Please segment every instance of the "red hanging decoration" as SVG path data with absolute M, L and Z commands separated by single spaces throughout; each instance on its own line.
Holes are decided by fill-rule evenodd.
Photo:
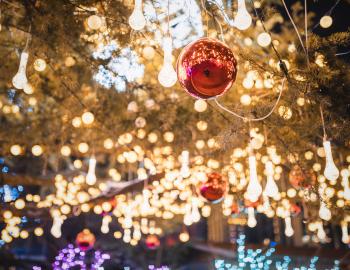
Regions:
M 294 188 L 302 188 L 300 187 L 308 188 L 315 184 L 317 179 L 316 180 L 316 176 L 312 170 L 308 170 L 302 169 L 299 165 L 295 165 L 292 169 L 289 174 L 289 180 L 291 184 Z
M 237 62 L 230 48 L 223 43 L 215 39 L 205 37 L 191 43 L 186 46 L 180 53 L 177 63 L 177 71 L 178 79 L 183 88 L 191 95 L 197 98 L 206 99 L 212 98 L 225 93 L 232 85 L 236 78 L 237 70 Z
M 89 250 L 93 247 L 96 240 L 94 234 L 89 231 L 91 230 L 87 229 L 85 229 L 77 235 L 76 239 L 76 243 L 79 248 L 83 251 L 85 251 Z
M 228 184 L 226 180 L 226 179 L 223 178 L 221 174 L 215 172 L 207 175 L 207 180 L 203 183 L 201 184 L 200 189 L 200 194 L 208 201 L 212 203 L 217 203 L 221 201 L 224 197 L 225 193 L 226 193 Z
M 153 235 L 148 235 L 145 242 L 147 247 L 148 248 L 153 250 L 154 249 L 158 248 L 160 246 L 160 242 L 157 236 Z

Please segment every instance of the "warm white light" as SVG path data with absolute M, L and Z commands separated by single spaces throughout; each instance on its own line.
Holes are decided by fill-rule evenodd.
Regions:
M 108 215 L 107 215 L 103 217 L 102 221 L 101 232 L 105 234 L 107 234 L 109 231 L 109 224 L 112 220 L 112 217 Z
M 330 210 L 327 206 L 323 201 L 321 201 L 320 206 L 319 213 L 319 217 L 324 220 L 327 221 L 329 221 L 330 220 L 332 215 L 331 216 L 331 212 Z
M 141 30 L 145 27 L 146 23 L 145 17 L 144 17 L 142 9 L 142 0 L 135 0 L 134 10 L 129 18 L 129 24 L 131 27 L 133 29 L 137 31 Z
M 182 232 L 181 232 L 179 236 L 180 241 L 183 242 L 188 242 L 190 238 L 189 233 L 186 231 Z
M 350 239 L 349 237 L 348 230 L 348 226 L 347 222 L 343 221 L 344 222 L 341 222 L 342 238 L 342 242 L 345 244 L 349 244 Z
M 344 188 L 344 194 L 343 192 L 344 199 L 349 200 L 350 200 L 350 193 L 349 178 L 350 174 L 348 169 L 344 169 L 341 171 L 342 179 L 342 184 Z
M 195 101 L 194 105 L 194 109 L 198 112 L 204 112 L 207 108 L 207 102 L 203 100 L 199 99 Z
M 269 197 L 273 197 L 272 198 L 278 195 L 278 187 L 274 179 L 274 176 L 273 165 L 271 161 L 267 161 L 265 165 L 265 167 L 267 178 L 267 182 L 264 190 L 264 194 Z
M 158 80 L 162 86 L 167 87 L 171 87 L 176 84 L 177 79 L 177 75 L 172 64 L 172 40 L 170 36 L 166 36 L 163 40 L 163 50 L 164 54 L 163 65 L 158 75 Z
M 20 58 L 20 62 L 18 71 L 12 80 L 13 86 L 18 89 L 24 89 L 24 88 L 28 82 L 28 80 L 26 74 L 26 68 L 29 56 L 27 52 L 23 51 L 21 54 Z
M 43 152 L 43 150 L 41 146 L 39 145 L 34 145 L 32 148 L 32 154 L 35 156 L 40 156 Z
M 328 28 L 332 25 L 333 21 L 332 17 L 327 15 L 325 16 L 323 16 L 320 20 L 320 24 L 322 28 Z
M 245 1 L 246 0 L 238 0 L 238 10 L 235 18 L 234 19 L 234 26 L 240 30 L 246 30 L 251 25 L 252 21 L 252 19 L 246 8 Z
M 291 237 L 294 233 L 294 231 L 292 227 L 291 221 L 291 217 L 289 216 L 288 215 L 285 219 L 285 234 L 287 237 Z
M 182 151 L 181 156 L 181 164 L 180 175 L 184 178 L 186 178 L 190 176 L 189 159 L 189 152 L 187 151 Z
M 339 176 L 339 171 L 336 166 L 333 160 L 332 152 L 331 147 L 330 141 L 324 140 L 323 142 L 324 152 L 325 150 L 326 163 L 324 172 L 324 176 L 329 180 L 331 181 L 335 181 Z
M 19 145 L 12 145 L 10 149 L 11 154 L 15 156 L 17 156 L 21 154 L 22 150 L 21 146 Z
M 271 41 L 271 37 L 268 33 L 264 32 L 262 33 L 260 33 L 257 38 L 257 42 L 260 46 L 264 47 L 268 47 L 266 46 L 270 45 Z
M 259 198 L 262 192 L 262 188 L 260 182 L 259 182 L 257 174 L 256 159 L 254 155 L 250 155 L 249 158 L 249 164 L 250 178 L 246 193 L 246 197 L 249 201 L 254 202 L 258 201 Z
M 61 227 L 63 223 L 63 219 L 61 217 L 57 216 L 55 216 L 53 220 L 53 224 L 50 232 L 51 232 L 52 235 L 56 238 L 60 238 L 62 234 L 61 231 Z
M 97 29 L 101 28 L 102 24 L 102 18 L 97 15 L 92 15 L 88 17 L 87 22 L 88 27 L 93 30 L 99 30 Z
M 34 64 L 34 69 L 37 71 L 41 72 L 45 70 L 46 68 L 46 61 L 43 59 L 39 58 L 35 60 L 33 66 Z
M 96 164 L 96 160 L 94 156 L 92 156 L 89 161 L 89 165 L 88 172 L 86 176 L 86 183 L 89 185 L 93 185 L 95 184 L 97 179 L 96 180 L 95 170 Z
M 94 117 L 93 113 L 89 112 L 85 112 L 83 113 L 81 118 L 84 124 L 89 125 L 93 123 L 94 121 Z
M 33 94 L 34 93 L 34 89 L 32 85 L 31 84 L 27 82 L 24 86 L 23 90 L 24 92 L 25 93 L 29 95 Z
M 257 224 L 256 218 L 255 217 L 254 208 L 252 207 L 248 207 L 247 212 L 248 210 L 248 218 L 247 225 L 251 228 L 255 227 Z
M 326 232 L 324 230 L 322 222 L 319 222 L 318 226 L 317 237 L 318 237 L 320 241 L 322 241 L 326 240 L 327 234 L 326 236 Z

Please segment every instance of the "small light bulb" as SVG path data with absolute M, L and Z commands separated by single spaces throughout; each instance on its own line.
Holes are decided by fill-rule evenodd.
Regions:
M 271 161 L 267 161 L 265 165 L 265 167 L 267 178 L 267 182 L 264 190 L 264 194 L 267 196 L 272 198 L 278 195 L 278 187 L 274 179 L 274 176 L 273 165 Z
M 257 224 L 256 218 L 255 217 L 254 208 L 252 207 L 248 207 L 247 212 L 248 210 L 248 219 L 247 224 L 250 228 L 254 228 Z
M 258 35 L 257 40 L 258 44 L 262 47 L 268 47 L 266 46 L 270 45 L 271 41 L 271 37 L 268 33 L 264 32 Z
M 320 24 L 322 28 L 328 28 L 332 25 L 333 21 L 332 17 L 327 15 L 325 16 L 323 16 L 320 20 Z
M 86 183 L 89 185 L 93 185 L 95 184 L 97 179 L 96 180 L 95 170 L 96 164 L 96 160 L 94 156 L 92 156 L 89 161 L 89 165 L 88 172 L 86 176 Z
M 348 179 L 350 175 L 349 171 L 348 169 L 344 169 L 341 171 L 342 179 L 342 184 L 344 188 L 344 195 L 343 193 L 344 199 L 349 200 L 350 200 L 350 192 L 349 179 Z
M 322 219 L 326 221 L 329 221 L 330 220 L 332 215 L 331 216 L 331 212 L 327 206 L 322 200 L 321 202 L 319 212 L 319 217 Z
M 246 8 L 245 1 L 246 0 L 238 0 L 238 10 L 235 18 L 234 19 L 234 26 L 240 30 L 246 30 L 251 25 L 252 21 L 252 19 Z
M 348 226 L 347 222 L 343 221 L 344 222 L 341 222 L 342 238 L 342 242 L 345 244 L 349 244 L 350 239 L 349 237 L 348 230 Z
M 56 238 L 60 238 L 62 234 L 61 231 L 61 227 L 63 223 L 63 219 L 61 217 L 57 216 L 55 216 L 53 220 L 53 224 L 50 232 L 51 232 L 52 235 Z
M 324 230 L 322 222 L 319 222 L 318 226 L 317 237 L 318 237 L 320 241 L 322 241 L 326 240 L 327 234 L 326 236 L 326 232 Z
M 324 175 L 327 179 L 331 181 L 335 181 L 339 176 L 339 171 L 336 166 L 333 160 L 332 152 L 331 147 L 330 141 L 324 140 L 323 143 L 324 150 L 326 159 L 326 163 L 324 171 Z
M 262 192 L 262 188 L 260 182 L 259 182 L 257 174 L 256 159 L 254 155 L 250 155 L 249 158 L 249 164 L 250 178 L 246 193 L 247 193 L 247 199 L 251 201 L 252 202 L 257 202 Z
M 93 123 L 94 121 L 94 117 L 93 113 L 89 112 L 85 112 L 83 113 L 81 118 L 83 123 L 87 125 L 89 125 Z
M 24 88 L 28 82 L 28 80 L 26 74 L 26 68 L 29 56 L 27 52 L 23 51 L 21 54 L 20 58 L 20 62 L 18 71 L 14 77 L 13 76 L 12 82 L 15 88 L 20 89 L 24 89 Z
M 137 31 L 141 30 L 145 27 L 146 23 L 145 17 L 144 17 L 142 9 L 142 0 L 135 0 L 134 10 L 129 18 L 129 24 L 131 27 L 133 29 Z
M 289 237 L 293 236 L 294 232 L 293 227 L 292 229 L 291 218 L 292 217 L 288 216 L 285 219 L 285 234 L 288 238 Z
M 96 15 L 92 15 L 88 17 L 87 22 L 88 27 L 93 30 L 97 30 L 101 28 L 102 24 L 102 20 L 100 16 Z
M 164 54 L 163 65 L 158 75 L 158 80 L 162 86 L 167 87 L 172 87 L 177 81 L 177 74 L 172 64 L 172 40 L 170 36 L 166 36 L 163 40 L 163 50 Z

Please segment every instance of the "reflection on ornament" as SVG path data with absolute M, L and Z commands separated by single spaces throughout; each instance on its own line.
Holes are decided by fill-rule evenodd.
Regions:
M 237 68 L 237 62 L 231 50 L 223 43 L 217 40 L 209 38 L 202 38 L 189 44 L 181 51 L 177 63 L 177 76 L 182 87 L 191 95 L 197 98 L 208 99 L 221 95 L 231 87 L 236 78 Z
M 142 0 L 135 0 L 134 10 L 129 18 L 129 24 L 131 27 L 133 29 L 137 31 L 141 30 L 145 27 L 146 23 L 145 17 L 144 17 L 142 9 Z
M 172 40 L 170 36 L 169 35 L 163 38 L 163 50 L 164 56 L 163 61 L 163 65 L 158 75 L 158 80 L 162 86 L 167 87 L 171 87 L 175 84 L 177 80 L 177 76 L 173 66 L 172 63 Z
M 91 233 L 89 229 L 84 229 L 82 232 L 78 233 L 77 237 L 76 238 L 76 243 L 79 248 L 83 251 L 85 251 L 90 250 L 93 246 L 96 240 L 94 234 Z
M 23 51 L 21 54 L 20 58 L 20 62 L 18 71 L 14 77 L 13 76 L 12 82 L 13 86 L 18 89 L 23 89 L 26 85 L 28 82 L 28 80 L 26 74 L 26 68 L 29 56 L 27 52 Z
M 325 152 L 326 162 L 324 171 L 324 175 L 328 180 L 335 181 L 339 176 L 339 171 L 334 162 L 333 159 L 330 141 L 324 140 L 323 143 L 324 150 Z
M 223 199 L 228 187 L 228 183 L 227 183 L 226 179 L 223 178 L 221 174 L 215 172 L 207 175 L 207 180 L 203 183 L 201 183 L 200 190 L 200 194 L 208 201 L 212 203 L 217 203 L 219 202 Z
M 252 22 L 252 19 L 246 8 L 245 0 L 238 0 L 238 10 L 235 18 L 234 19 L 234 26 L 240 30 L 244 30 L 248 29 Z

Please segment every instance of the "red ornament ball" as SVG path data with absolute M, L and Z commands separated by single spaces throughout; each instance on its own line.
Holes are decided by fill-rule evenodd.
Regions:
M 231 87 L 236 78 L 237 70 L 237 62 L 230 48 L 223 43 L 215 39 L 205 37 L 190 43 L 180 53 L 177 63 L 177 71 L 178 79 L 183 88 L 191 95 L 197 98 L 206 99 L 212 98 L 223 94 Z
M 86 251 L 92 248 L 93 247 L 96 240 L 94 234 L 89 231 L 91 230 L 87 229 L 85 229 L 77 235 L 76 239 L 76 243 L 79 248 L 83 251 Z
M 160 242 L 157 236 L 153 235 L 148 235 L 145 242 L 147 247 L 148 248 L 153 250 L 154 249 L 158 248 L 160 246 Z
M 299 188 L 301 187 L 308 188 L 315 184 L 317 179 L 316 180 L 316 176 L 312 170 L 307 170 L 302 168 L 298 165 L 294 165 L 292 169 L 289 174 L 289 180 L 291 184 L 294 188 Z
M 225 194 L 227 190 L 228 184 L 225 178 L 223 178 L 221 174 L 217 173 L 214 172 L 207 175 L 207 179 L 205 182 L 201 183 L 200 190 L 199 190 L 201 195 L 208 201 L 212 203 L 217 203 L 221 201 L 224 197 Z

